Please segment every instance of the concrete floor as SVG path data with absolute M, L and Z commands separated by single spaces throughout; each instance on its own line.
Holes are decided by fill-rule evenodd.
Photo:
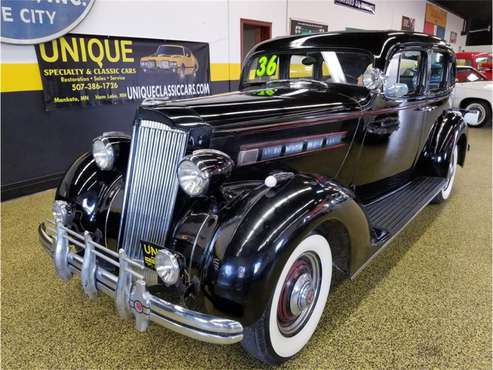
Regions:
M 491 128 L 470 130 L 471 151 L 464 169 L 459 169 L 452 198 L 445 204 L 427 207 L 389 247 L 354 281 L 345 282 L 333 291 L 317 331 L 309 344 L 299 356 L 284 366 L 296 368 L 459 368 L 492 369 L 491 338 L 491 300 L 492 296 L 491 213 L 492 192 L 491 181 Z M 2 291 L 2 339 L 2 368 L 9 368 L 175 368 L 179 367 L 218 368 L 262 367 L 260 363 L 244 353 L 239 345 L 220 347 L 194 341 L 153 325 L 146 334 L 135 332 L 132 322 L 121 321 L 116 314 L 111 299 L 102 296 L 90 302 L 82 292 L 77 278 L 66 284 L 56 277 L 51 261 L 38 245 L 36 229 L 38 223 L 50 215 L 53 192 L 48 191 L 2 204 Z

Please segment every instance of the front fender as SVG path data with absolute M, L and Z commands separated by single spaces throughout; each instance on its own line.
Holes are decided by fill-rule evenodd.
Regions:
M 467 145 L 467 124 L 465 123 L 461 112 L 450 110 L 441 115 L 433 126 L 429 134 L 418 162 L 418 167 L 425 176 L 432 176 L 447 177 L 448 166 L 453 147 L 457 144 L 459 145 L 459 164 L 463 165 L 465 160 L 465 156 Z
M 87 230 L 95 233 L 96 241 L 104 241 L 107 227 L 116 228 L 118 223 L 118 217 L 109 217 L 110 207 L 116 206 L 115 198 L 122 202 L 123 195 L 121 191 L 124 185 L 124 179 L 130 143 L 129 139 L 119 138 L 119 156 L 113 170 L 105 171 L 101 170 L 96 164 L 91 153 L 85 153 L 75 160 L 66 172 L 56 190 L 55 200 L 65 200 L 75 208 L 74 226 L 81 232 Z
M 317 229 L 327 222 L 334 220 L 344 225 L 350 240 L 351 270 L 356 270 L 369 255 L 370 235 L 368 222 L 360 206 L 354 201 L 350 192 L 334 182 L 321 178 L 305 175 L 297 175 L 285 183 L 273 189 L 260 185 L 219 213 L 219 225 L 211 242 L 204 261 L 202 281 L 203 292 L 211 305 L 210 309 L 237 318 L 245 325 L 249 325 L 257 320 L 263 312 L 269 301 L 279 275 L 285 262 L 298 243 L 312 232 L 322 232 Z

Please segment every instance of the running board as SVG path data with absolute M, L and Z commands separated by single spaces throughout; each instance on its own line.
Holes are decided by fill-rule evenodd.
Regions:
M 373 255 L 355 272 L 351 278 L 355 278 L 367 265 L 370 261 L 384 249 L 397 234 L 407 226 L 422 209 L 432 201 L 435 197 L 446 185 L 446 179 L 439 177 L 418 177 L 404 186 L 395 191 L 364 206 L 370 224 L 377 238 L 374 242 L 376 249 Z

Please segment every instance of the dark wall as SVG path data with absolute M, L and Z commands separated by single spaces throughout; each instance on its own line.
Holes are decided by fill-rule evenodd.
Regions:
M 78 155 L 91 149 L 92 139 L 105 131 L 119 131 L 130 132 L 136 109 L 139 104 L 120 104 L 86 108 L 66 108 L 49 112 L 45 111 L 42 91 L 14 92 L 1 94 L 1 195 L 3 200 L 55 187 L 66 169 Z M 211 82 L 211 93 L 220 93 L 236 88 L 237 83 L 228 81 Z

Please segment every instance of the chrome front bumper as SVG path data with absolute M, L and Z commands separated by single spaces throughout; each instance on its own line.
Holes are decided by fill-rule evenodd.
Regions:
M 143 272 L 144 266 L 126 256 L 122 249 L 118 254 L 93 241 L 88 232 L 81 235 L 61 225 L 50 222 L 40 224 L 38 230 L 40 243 L 54 260 L 56 270 L 59 276 L 65 280 L 70 279 L 74 273 L 80 273 L 81 283 L 85 292 L 90 298 L 94 298 L 99 290 L 114 298 L 117 310 L 120 316 L 125 319 L 135 318 L 136 330 L 145 331 L 150 321 L 184 335 L 210 343 L 223 344 L 231 344 L 241 341 L 243 337 L 243 327 L 239 322 L 193 311 L 166 301 L 151 294 L 146 288 Z M 96 263 L 99 258 L 119 268 L 118 277 Z M 77 254 L 71 249 L 71 245 L 84 249 L 83 257 Z M 53 236 L 48 233 L 52 231 Z

